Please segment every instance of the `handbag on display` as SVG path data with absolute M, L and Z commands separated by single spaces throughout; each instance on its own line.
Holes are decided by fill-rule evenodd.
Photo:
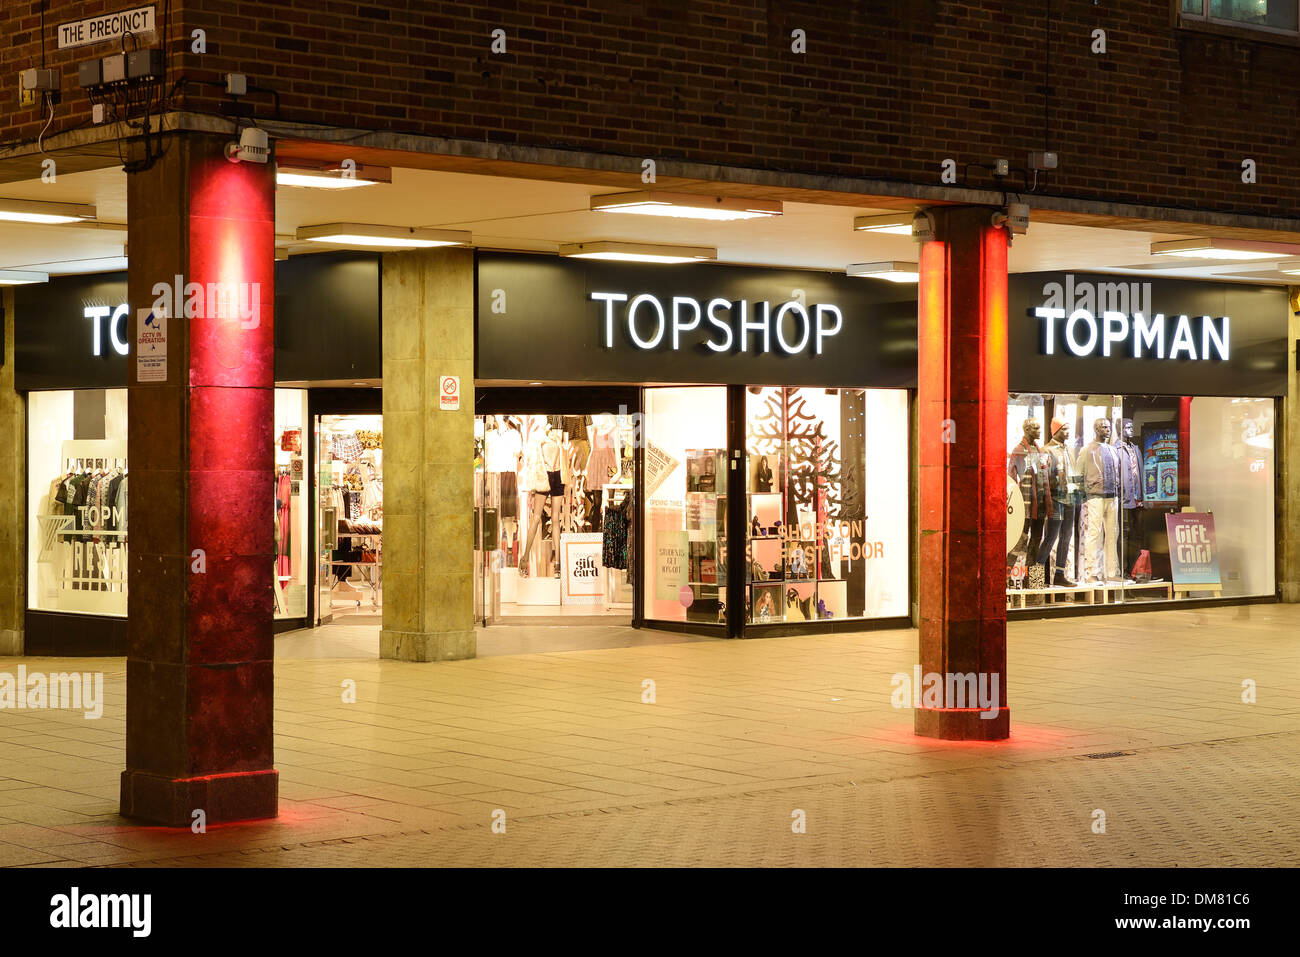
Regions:
M 1152 576 L 1151 559 L 1149 549 L 1141 549 L 1132 569 L 1131 576 L 1136 583 L 1150 583 Z
M 1025 585 L 1026 589 L 1042 589 L 1046 587 L 1046 565 L 1036 563 L 1028 566 Z M 1027 604 L 1035 605 L 1044 604 L 1045 598 L 1042 594 L 1031 594 L 1024 597 Z

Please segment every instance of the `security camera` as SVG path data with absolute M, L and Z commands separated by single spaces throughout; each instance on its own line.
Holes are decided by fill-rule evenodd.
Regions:
M 241 132 L 239 142 L 228 143 L 225 149 L 226 158 L 233 163 L 248 162 L 263 164 L 267 163 L 269 159 L 269 142 L 267 134 L 263 131 L 254 127 L 248 127 Z

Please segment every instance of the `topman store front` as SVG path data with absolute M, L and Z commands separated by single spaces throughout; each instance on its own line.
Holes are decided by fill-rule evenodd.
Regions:
M 473 518 L 473 552 L 435 555 L 450 568 L 472 563 L 474 618 L 480 623 L 607 623 L 735 637 L 908 625 L 913 612 L 915 539 L 913 402 L 917 371 L 915 287 L 827 273 L 712 265 L 648 266 L 485 251 L 475 254 L 474 441 L 460 460 L 473 474 L 472 496 L 455 507 Z M 1269 600 L 1276 597 L 1275 535 L 1279 397 L 1286 391 L 1286 292 L 1281 287 L 1047 272 L 1010 277 L 1006 604 L 1014 615 L 1074 614 L 1200 600 Z M 336 253 L 294 258 L 277 269 L 275 422 L 265 437 L 276 492 L 275 549 L 267 580 L 278 631 L 335 622 L 378 626 L 384 617 L 384 463 L 379 255 Z M 25 622 L 28 654 L 122 654 L 125 640 L 130 515 L 153 504 L 128 498 L 125 276 L 64 277 L 20 290 L 15 300 L 15 382 L 27 398 Z

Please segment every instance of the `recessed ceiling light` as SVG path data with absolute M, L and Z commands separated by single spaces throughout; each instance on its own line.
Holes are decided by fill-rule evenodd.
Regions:
M 872 278 L 881 279 L 896 283 L 919 283 L 919 264 L 910 262 L 887 261 L 873 263 L 851 264 L 846 269 L 846 274 L 851 277 Z
M 533 382 L 529 382 L 530 386 L 541 386 L 543 383 L 539 381 L 531 381 Z
M 9 286 L 48 282 L 48 273 L 30 271 L 0 270 L 0 285 Z
M 854 230 L 897 235 L 912 236 L 912 214 L 891 214 L 884 215 L 859 216 L 854 219 Z
M 346 189 L 391 182 L 391 169 L 386 167 L 358 166 L 345 169 L 340 164 L 308 164 L 304 161 L 295 161 L 292 165 L 278 164 L 276 172 L 277 185 L 295 187 L 327 189 Z
M 444 230 L 348 223 L 336 223 L 301 227 L 296 232 L 296 240 L 337 245 L 388 248 L 423 248 L 462 245 L 470 245 L 472 237 L 469 231 Z
M 563 257 L 645 263 L 674 264 L 715 260 L 717 252 L 715 248 L 632 243 L 607 241 L 560 245 L 559 255 Z
M 675 193 L 647 190 L 591 196 L 590 209 L 596 211 L 722 221 L 741 220 L 782 215 L 783 207 L 781 202 L 715 196 Z
M 1300 255 L 1300 245 L 1290 244 L 1213 238 L 1166 241 L 1152 243 L 1150 249 L 1151 256 L 1171 256 L 1185 258 L 1235 261 L 1258 260 Z
M 91 205 L 10 199 L 0 199 L 0 220 L 16 222 L 43 224 L 62 224 L 93 220 L 96 215 L 95 207 Z

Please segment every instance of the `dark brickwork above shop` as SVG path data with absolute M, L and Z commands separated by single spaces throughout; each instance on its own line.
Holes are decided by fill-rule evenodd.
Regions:
M 1059 152 L 1061 167 L 1039 183 L 1044 192 L 1090 199 L 1282 215 L 1300 210 L 1300 151 L 1294 131 L 1300 48 L 1285 37 L 1204 32 L 1177 26 L 1174 0 L 987 0 L 965 3 L 915 0 L 865 2 L 569 0 L 549 3 L 410 0 L 365 3 L 330 0 L 178 0 L 170 4 L 172 71 L 214 80 L 227 71 L 247 72 L 253 83 L 278 90 L 283 119 L 501 143 L 569 148 L 625 156 L 632 171 L 648 156 L 669 176 L 675 159 L 756 168 L 939 184 L 942 160 L 957 160 L 960 185 L 989 186 L 989 174 L 966 166 L 1005 156 L 1021 167 L 1030 149 Z M 48 64 L 63 67 L 65 98 L 54 131 L 83 120 L 86 102 L 75 86 L 75 62 L 108 51 L 105 45 L 53 51 L 55 24 L 104 11 L 104 3 L 51 0 L 45 16 Z M 40 60 L 40 4 L 34 0 L 8 0 L 4 77 Z M 42 125 L 35 109 L 21 110 L 7 97 L 3 138 L 35 138 Z M 214 113 L 221 98 L 217 89 L 188 83 L 178 106 Z M 206 30 L 207 55 L 189 53 L 193 29 Z M 1241 162 L 1256 160 L 1258 183 L 1242 184 Z M 1092 53 L 1094 29 L 1106 30 L 1107 53 Z M 506 53 L 491 53 L 492 31 L 505 30 Z M 793 30 L 805 30 L 807 53 L 791 52 Z M 271 97 L 254 95 L 261 116 L 272 114 Z

